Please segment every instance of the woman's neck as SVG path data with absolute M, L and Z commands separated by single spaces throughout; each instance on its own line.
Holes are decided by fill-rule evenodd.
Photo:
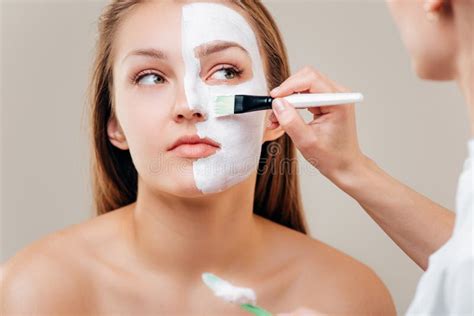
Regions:
M 474 137 L 474 56 L 469 59 L 466 55 L 461 61 L 458 66 L 459 70 L 459 74 L 457 80 L 458 84 L 461 89 L 466 100 L 467 105 L 471 131 L 471 137 Z
M 207 271 L 232 273 L 233 268 L 245 266 L 254 260 L 260 246 L 260 234 L 256 220 L 253 214 L 253 201 L 256 176 L 255 174 L 246 180 L 222 192 L 195 198 L 183 198 L 161 192 L 152 192 L 139 180 L 137 201 L 133 207 L 134 240 L 139 256 L 153 269 L 187 279 L 196 279 L 197 275 Z
M 473 13 L 474 7 L 474 3 L 470 1 L 461 2 L 455 6 L 455 14 L 457 17 L 458 48 L 457 65 L 457 81 L 465 97 L 468 107 L 471 132 L 471 136 L 474 137 L 474 21 L 474 17 Z

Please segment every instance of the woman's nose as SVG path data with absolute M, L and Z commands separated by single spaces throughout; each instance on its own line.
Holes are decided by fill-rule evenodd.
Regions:
M 206 120 L 206 117 L 203 111 L 199 108 L 191 108 L 185 104 L 183 105 L 177 106 L 177 108 L 174 114 L 174 119 L 177 123 L 189 120 L 187 121 L 193 121 L 198 122 Z
M 176 104 L 173 115 L 174 120 L 179 123 L 185 121 L 192 121 L 196 122 L 205 121 L 207 118 L 206 112 L 199 106 L 190 106 L 186 100 L 182 100 Z
M 173 116 L 176 122 L 182 122 L 187 120 L 196 122 L 203 121 L 207 119 L 207 111 L 205 111 L 203 107 L 199 105 L 197 101 L 200 98 L 189 97 L 193 100 L 188 100 L 184 91 L 180 91 L 176 100 Z

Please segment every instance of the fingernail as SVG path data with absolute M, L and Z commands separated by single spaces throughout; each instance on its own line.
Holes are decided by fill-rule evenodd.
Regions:
M 271 94 L 275 94 L 273 95 L 277 94 L 278 94 L 278 93 L 280 89 L 281 88 L 278 87 L 274 88 L 271 92 Z
M 281 113 L 285 110 L 285 106 L 281 99 L 276 99 L 273 101 L 274 105 L 274 109 L 275 109 L 277 113 Z

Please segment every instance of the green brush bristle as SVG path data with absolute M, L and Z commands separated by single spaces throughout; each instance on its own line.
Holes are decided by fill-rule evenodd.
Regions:
M 234 102 L 235 96 L 231 95 L 233 96 L 218 96 L 215 98 L 214 105 L 214 111 L 217 117 L 218 116 L 223 116 L 231 114 L 235 113 L 234 112 Z

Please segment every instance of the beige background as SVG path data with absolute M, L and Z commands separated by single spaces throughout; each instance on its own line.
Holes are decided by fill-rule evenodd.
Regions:
M 88 174 L 88 141 L 86 136 L 85 93 L 95 37 L 96 20 L 106 1 L 78 1 L 3 1 L 1 17 L 1 144 L 0 149 L 1 197 L 1 262 L 5 261 L 26 245 L 51 232 L 86 219 L 90 214 L 90 194 Z M 364 151 L 391 174 L 445 206 L 453 209 L 456 183 L 466 152 L 466 141 L 469 135 L 463 99 L 454 84 L 421 82 L 412 72 L 409 61 L 384 1 L 289 1 L 265 1 L 279 24 L 287 45 L 293 72 L 306 64 L 313 65 L 340 83 L 365 94 L 366 101 L 356 107 L 360 142 Z M 303 161 L 301 178 L 304 202 L 312 233 L 316 237 L 346 252 L 372 267 L 387 285 L 395 300 L 399 313 L 405 312 L 422 271 L 394 245 L 354 201 L 329 182 Z

